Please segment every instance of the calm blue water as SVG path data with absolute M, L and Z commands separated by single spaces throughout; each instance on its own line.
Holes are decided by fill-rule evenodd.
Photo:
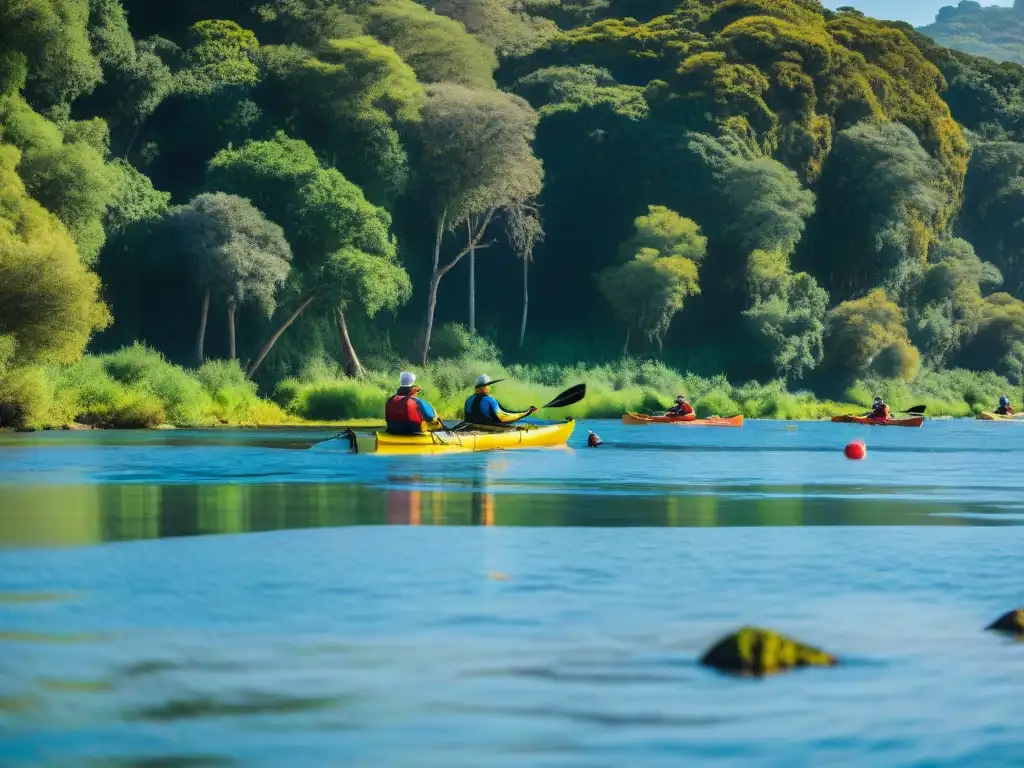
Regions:
M 763 765 L 768 766 L 1005 766 L 1024 761 L 1024 711 L 1018 706 L 1024 646 L 981 631 L 997 615 L 1024 603 L 1024 500 L 1015 483 L 1024 425 L 949 421 L 914 430 L 823 424 L 750 423 L 741 430 L 582 424 L 571 449 L 425 458 L 352 457 L 308 431 L 0 435 L 0 765 L 509 766 Z M 726 678 L 696 666 L 699 654 L 721 634 L 747 623 L 768 625 L 834 652 L 845 664 L 758 681 Z M 841 447 L 856 436 L 868 442 L 867 461 L 847 462 Z M 607 441 L 598 449 L 582 448 L 588 425 Z

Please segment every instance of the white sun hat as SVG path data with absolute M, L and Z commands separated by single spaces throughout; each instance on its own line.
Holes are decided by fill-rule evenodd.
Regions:
M 400 373 L 399 382 L 401 387 L 411 387 L 415 383 L 416 379 L 415 375 L 412 372 L 404 371 Z
M 478 388 L 491 385 L 499 382 L 505 379 L 491 379 L 488 374 L 481 374 L 476 380 L 475 387 Z

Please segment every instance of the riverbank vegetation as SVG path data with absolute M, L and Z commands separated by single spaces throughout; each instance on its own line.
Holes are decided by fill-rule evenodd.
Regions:
M 444 415 L 454 415 L 477 372 L 510 373 L 503 398 L 536 403 L 574 377 L 590 383 L 588 399 L 568 413 L 593 416 L 659 408 L 679 390 L 693 396 L 699 413 L 821 418 L 886 392 L 895 406 L 928 400 L 931 413 L 968 414 L 1024 381 L 1024 233 L 1017 212 L 1024 199 L 1024 69 L 943 49 L 908 26 L 825 9 L 815 0 L 617 0 L 566 5 L 535 0 L 261 0 L 155 3 L 142 0 L 26 0 L 0 6 L 0 420 L 8 424 L 273 423 L 379 415 L 384 397 L 410 360 Z
M 337 362 L 324 358 L 311 358 L 296 375 L 279 381 L 269 398 L 262 398 L 236 361 L 208 361 L 196 370 L 170 365 L 159 353 L 137 344 L 111 354 L 86 356 L 74 363 L 17 369 L 0 376 L 0 391 L 5 403 L 0 424 L 34 428 L 150 428 L 167 425 L 190 427 L 294 425 L 380 419 L 384 400 L 393 392 L 399 369 L 370 371 L 357 378 L 348 376 Z M 784 382 L 733 384 L 721 375 L 708 378 L 682 373 L 657 362 L 628 359 L 600 366 L 503 364 L 491 357 L 434 360 L 420 370 L 418 382 L 443 419 L 459 420 L 472 382 L 481 370 L 506 379 L 498 388 L 501 400 L 515 407 L 542 405 L 563 389 L 582 381 L 588 384 L 588 397 L 570 408 L 538 413 L 538 418 L 616 419 L 625 411 L 653 413 L 667 409 L 676 393 L 687 393 L 699 417 L 742 414 L 748 418 L 810 420 L 867 410 L 875 394 L 882 393 L 896 408 L 925 404 L 931 416 L 967 417 L 988 408 L 1004 391 L 1019 399 L 1024 393 L 996 374 L 965 371 L 922 372 L 911 382 L 875 379 L 853 382 L 836 401 L 822 400 L 809 391 L 788 391 Z M 458 332 L 444 327 L 441 336 Z

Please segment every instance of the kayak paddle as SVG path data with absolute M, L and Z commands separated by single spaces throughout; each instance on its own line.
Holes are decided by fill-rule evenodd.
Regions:
M 903 413 L 913 415 L 923 415 L 927 409 L 927 405 L 917 405 L 905 410 L 897 410 L 896 413 Z M 861 415 L 866 418 L 870 416 L 871 412 Z
M 584 399 L 586 392 L 586 383 L 580 383 L 564 391 L 558 395 L 551 401 L 538 409 L 566 407 L 577 403 Z

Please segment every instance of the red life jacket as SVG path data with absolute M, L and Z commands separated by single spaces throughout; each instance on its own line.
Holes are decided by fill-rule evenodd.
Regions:
M 412 395 L 404 395 L 396 394 L 387 401 L 385 409 L 385 419 L 389 426 L 393 424 L 407 425 L 411 424 L 418 425 L 422 424 L 423 418 L 417 403 Z
M 879 421 L 888 421 L 890 418 L 890 411 L 889 406 L 885 405 L 873 410 L 870 417 L 871 419 Z

